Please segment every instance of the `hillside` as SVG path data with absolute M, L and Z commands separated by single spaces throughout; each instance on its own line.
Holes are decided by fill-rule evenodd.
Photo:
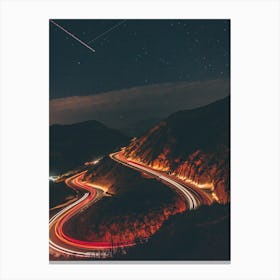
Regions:
M 59 174 L 69 169 L 77 167 L 85 162 L 108 153 L 121 145 L 126 144 L 129 139 L 119 131 L 109 128 L 97 121 L 91 120 L 93 121 L 89 121 L 67 125 L 54 125 L 50 126 L 50 173 Z
M 215 193 L 219 202 L 226 203 L 230 201 L 229 172 L 229 160 L 230 138 L 229 124 L 230 112 L 230 100 L 228 96 L 227 98 L 221 100 L 200 108 L 191 110 L 180 111 L 171 115 L 166 119 L 162 121 L 151 129 L 147 133 L 131 142 L 129 146 L 125 148 L 124 155 L 129 159 L 143 163 L 156 169 L 169 172 L 183 180 L 191 180 L 201 185 L 212 189 Z
M 125 260 L 180 260 L 203 261 L 207 260 L 224 261 L 230 261 L 230 204 L 220 205 L 215 204 L 211 206 L 204 206 L 195 211 L 190 211 L 176 214 L 163 223 L 162 227 L 150 238 L 149 242 L 136 246 L 128 251 L 127 255 L 120 255 L 115 258 Z
M 91 167 L 84 176 L 85 180 L 106 189 L 108 195 L 84 211 L 82 216 L 78 215 L 72 218 L 70 222 L 65 226 L 65 231 L 73 237 L 88 241 L 98 240 L 119 242 L 123 241 L 148 238 L 157 231 L 170 216 L 185 211 L 186 207 L 185 201 L 180 197 L 170 188 L 166 186 L 154 179 L 147 178 L 140 173 L 136 171 L 123 166 L 105 157 L 96 165 Z
M 224 205 L 219 205 L 215 203 L 209 207 L 203 206 L 195 211 L 187 211 L 186 202 L 172 189 L 146 174 L 133 170 L 114 161 L 108 156 L 104 156 L 97 164 L 89 166 L 83 180 L 104 188 L 108 195 L 83 211 L 83 215 L 77 215 L 67 222 L 64 227 L 64 231 L 73 238 L 89 241 L 100 240 L 115 243 L 134 240 L 138 245 L 127 252 L 127 256 L 117 255 L 115 259 L 141 259 L 143 255 L 147 259 L 168 259 L 170 252 L 177 260 L 184 259 L 201 260 L 205 259 L 220 260 L 228 260 L 230 252 L 229 245 L 229 203 L 230 199 L 229 180 L 229 150 L 230 146 L 229 123 L 229 97 L 204 107 L 193 110 L 187 110 L 174 113 L 151 129 L 141 137 L 133 139 L 127 147 L 122 149 L 124 154 L 127 158 L 166 172 L 186 181 L 191 180 L 201 185 L 212 186 L 211 190 L 217 197 L 217 201 Z M 141 244 L 149 238 L 149 243 Z

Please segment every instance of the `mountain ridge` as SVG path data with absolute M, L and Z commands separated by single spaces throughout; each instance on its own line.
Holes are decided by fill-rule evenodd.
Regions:
M 212 190 L 215 197 L 220 203 L 226 203 L 230 201 L 229 180 L 229 159 L 230 137 L 229 125 L 230 119 L 230 98 L 227 97 L 202 107 L 191 110 L 185 110 L 174 113 L 156 125 L 145 134 L 138 138 L 133 140 L 124 150 L 124 154 L 127 158 L 147 165 L 158 170 L 166 171 L 183 180 L 187 181 L 191 181 L 201 186 Z

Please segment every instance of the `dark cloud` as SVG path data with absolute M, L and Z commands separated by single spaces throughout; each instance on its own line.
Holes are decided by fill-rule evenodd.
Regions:
M 103 94 L 83 96 L 78 96 L 54 99 L 50 101 L 50 123 L 68 124 L 88 120 L 97 120 L 105 124 L 110 127 L 119 128 L 138 121 L 148 119 L 158 119 L 163 118 L 176 111 L 186 109 L 190 109 L 205 105 L 229 95 L 229 80 L 208 80 L 210 81 L 186 82 L 182 82 L 159 84 L 137 87 L 115 91 L 111 91 Z

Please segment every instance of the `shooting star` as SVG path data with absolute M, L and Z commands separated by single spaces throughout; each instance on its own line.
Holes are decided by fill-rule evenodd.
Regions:
M 102 37 L 108 33 L 115 29 L 121 25 L 128 20 L 122 20 L 122 21 L 110 28 L 96 37 L 87 42 L 87 44 L 93 43 L 93 42 Z
M 56 26 L 62 30 L 76 40 L 91 51 L 94 52 L 96 51 L 86 43 L 81 40 L 73 34 L 72 33 L 68 31 L 64 28 L 52 20 L 49 21 L 51 22 Z

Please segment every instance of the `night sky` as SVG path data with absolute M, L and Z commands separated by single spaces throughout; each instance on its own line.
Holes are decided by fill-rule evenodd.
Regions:
M 121 90 L 133 87 L 158 85 L 167 83 L 177 85 L 181 83 L 202 82 L 212 80 L 229 81 L 230 69 L 230 20 L 94 20 L 55 20 L 54 21 L 72 33 L 93 48 L 95 52 L 91 51 L 50 22 L 50 100 L 76 96 L 81 97 L 87 95 L 95 96 L 104 94 L 104 92 Z M 63 118 L 60 113 L 59 119 L 53 109 L 52 123 L 66 123 L 84 120 L 93 116 L 76 116 L 74 119 L 65 115 L 65 110 L 61 109 L 64 113 Z M 117 118 L 124 119 L 126 115 L 117 113 Z M 180 96 L 178 105 L 182 101 Z M 106 121 L 110 126 L 110 120 Z M 72 110 L 68 108 L 68 113 Z M 52 112 L 52 103 L 50 107 Z

